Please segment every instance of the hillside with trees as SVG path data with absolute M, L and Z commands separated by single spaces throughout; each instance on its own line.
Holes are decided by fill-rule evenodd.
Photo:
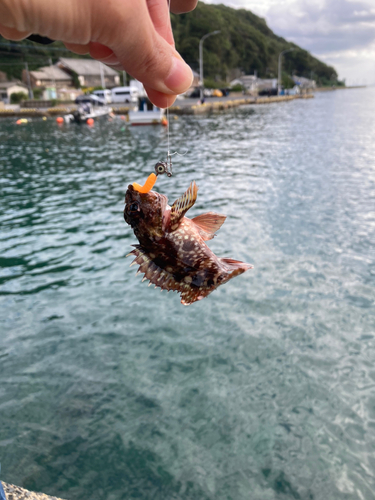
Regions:
M 171 15 L 174 35 L 177 49 L 193 69 L 199 71 L 199 42 L 202 36 L 216 30 L 221 30 L 220 34 L 207 38 L 204 43 L 204 76 L 216 81 L 227 82 L 241 74 L 252 74 L 256 71 L 259 78 L 277 78 L 279 52 L 292 48 L 296 49 L 283 57 L 283 71 L 289 75 L 297 75 L 315 79 L 319 85 L 328 85 L 337 84 L 337 74 L 334 68 L 313 57 L 309 52 L 278 36 L 267 26 L 265 20 L 244 9 L 235 9 L 222 5 L 209 5 L 199 1 L 197 8 L 192 12 L 180 15 Z M 27 61 L 30 71 L 48 64 L 51 58 L 53 64 L 60 57 L 78 57 L 68 51 L 60 41 L 46 47 L 27 40 L 19 42 L 10 42 L 0 37 L 0 70 L 7 73 L 8 78 L 20 78 Z
M 172 24 L 177 49 L 192 68 L 198 71 L 199 65 L 199 41 L 203 35 L 219 29 L 221 33 L 206 39 L 203 46 L 204 54 L 204 76 L 218 80 L 227 81 L 238 76 L 241 72 L 245 74 L 253 74 L 256 70 L 258 77 L 267 78 L 277 77 L 278 69 L 278 56 L 281 51 L 291 48 L 296 49 L 283 57 L 283 70 L 290 75 L 294 74 L 317 80 L 318 84 L 325 85 L 337 84 L 337 73 L 335 69 L 312 56 L 309 52 L 278 36 L 268 27 L 265 20 L 244 9 L 235 9 L 222 5 L 209 5 L 199 1 L 197 8 L 191 13 L 179 15 L 172 15 Z

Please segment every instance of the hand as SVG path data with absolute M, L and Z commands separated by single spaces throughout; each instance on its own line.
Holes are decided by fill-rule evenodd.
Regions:
M 61 40 L 69 50 L 81 55 L 88 53 L 94 58 L 118 70 L 124 70 L 143 83 L 149 97 L 154 104 L 164 108 L 172 105 L 178 94 L 187 90 L 192 82 L 192 73 L 174 47 L 167 0 L 0 0 L 0 34 L 5 38 L 12 40 L 20 40 L 34 33 L 56 40 Z M 187 12 L 194 9 L 198 0 L 171 0 L 171 11 L 175 13 Z

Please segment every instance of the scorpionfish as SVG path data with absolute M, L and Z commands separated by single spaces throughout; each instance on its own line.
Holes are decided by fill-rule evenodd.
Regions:
M 129 255 L 136 256 L 131 265 L 139 265 L 138 272 L 145 274 L 143 280 L 148 279 L 155 287 L 180 293 L 182 304 L 189 305 L 206 297 L 218 287 L 253 267 L 249 264 L 228 258 L 218 258 L 204 242 L 213 238 L 216 232 L 224 223 L 226 216 L 212 212 L 199 215 L 191 219 L 185 216 L 188 210 L 194 205 L 197 198 L 198 188 L 194 180 L 185 193 L 169 207 L 167 196 L 151 190 L 147 190 L 136 184 L 128 186 L 125 199 L 124 219 L 132 228 L 139 243 Z

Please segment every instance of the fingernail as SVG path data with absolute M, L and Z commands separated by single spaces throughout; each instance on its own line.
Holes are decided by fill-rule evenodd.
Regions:
M 187 90 L 191 85 L 193 81 L 193 76 L 191 68 L 181 59 L 174 56 L 173 61 L 172 68 L 168 76 L 165 80 L 164 83 L 168 89 L 176 93 L 176 94 L 181 93 Z

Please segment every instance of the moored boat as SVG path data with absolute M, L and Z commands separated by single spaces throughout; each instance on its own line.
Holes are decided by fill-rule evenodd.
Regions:
M 71 114 L 65 116 L 64 118 L 66 122 L 86 123 L 89 119 L 94 120 L 102 117 L 107 116 L 112 112 L 112 108 L 106 105 L 105 101 L 94 95 L 86 95 L 77 97 L 75 102 L 78 106 L 76 110 Z
M 150 100 L 146 97 L 140 97 L 138 100 L 138 106 L 133 110 L 129 111 L 129 123 L 134 126 L 139 125 L 162 125 L 166 126 L 168 122 L 164 114 L 164 109 L 159 108 L 153 105 Z

